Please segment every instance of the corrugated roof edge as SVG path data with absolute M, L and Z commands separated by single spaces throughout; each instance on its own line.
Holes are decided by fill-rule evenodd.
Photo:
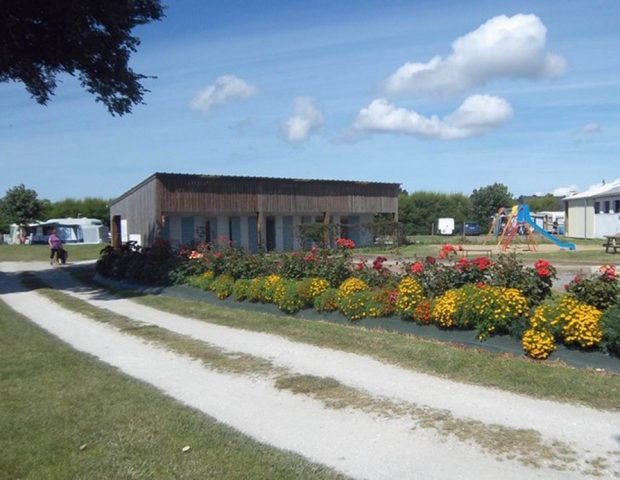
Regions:
M 291 181 L 298 182 L 313 182 L 322 183 L 349 184 L 366 185 L 370 184 L 377 185 L 383 185 L 396 187 L 400 187 L 401 183 L 352 180 L 318 179 L 303 179 L 297 178 L 275 177 L 246 176 L 224 175 L 192 174 L 164 172 L 156 172 L 112 201 L 111 206 L 123 199 L 155 178 L 176 177 L 192 177 L 214 179 L 220 178 L 232 180 L 234 179 L 245 180 Z
M 620 178 L 605 184 L 596 184 L 591 186 L 586 190 L 582 192 L 563 198 L 563 201 L 568 201 L 576 199 L 594 198 L 607 196 L 607 195 L 620 193 Z

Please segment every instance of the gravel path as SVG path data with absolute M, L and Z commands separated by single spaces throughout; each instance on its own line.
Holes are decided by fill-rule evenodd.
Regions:
M 416 428 L 412 420 L 404 418 L 387 418 L 350 409 L 334 410 L 311 398 L 276 389 L 270 379 L 218 373 L 187 357 L 170 352 L 63 309 L 37 294 L 20 289 L 13 276 L 0 274 L 0 298 L 22 314 L 79 350 L 89 353 L 133 376 L 155 386 L 167 394 L 263 442 L 299 453 L 314 461 L 328 465 L 356 478 L 418 478 L 422 479 L 475 478 L 583 478 L 583 473 L 529 468 L 515 461 L 499 461 L 473 444 L 440 435 L 433 429 Z M 583 458 L 603 457 L 617 463 L 617 455 L 609 459 L 609 452 L 619 450 L 620 414 L 529 398 L 496 390 L 462 384 L 408 371 L 361 356 L 292 342 L 277 336 L 235 329 L 184 318 L 83 288 L 64 272 L 36 263 L 2 263 L 0 269 L 5 272 L 18 272 L 23 269 L 40 270 L 39 274 L 56 287 L 96 306 L 194 338 L 230 351 L 241 352 L 268 359 L 275 365 L 297 373 L 336 378 L 342 383 L 379 396 L 437 409 L 449 410 L 454 417 L 515 428 L 535 428 L 545 441 L 558 440 L 569 444 Z

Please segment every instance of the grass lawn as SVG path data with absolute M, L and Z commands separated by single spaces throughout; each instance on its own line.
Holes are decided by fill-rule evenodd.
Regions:
M 68 478 L 109 479 L 165 478 L 188 479 L 208 478 L 237 479 L 342 478 L 329 469 L 309 462 L 297 455 L 260 444 L 198 412 L 177 403 L 150 387 L 121 374 L 116 370 L 72 349 L 27 321 L 0 301 L 0 448 L 0 477 L 10 479 L 64 479 Z M 183 454 L 181 450 L 186 445 L 192 446 L 189 452 Z
M 495 247 L 497 243 L 496 237 L 485 235 L 472 237 L 428 235 L 408 236 L 409 244 L 398 247 L 375 247 L 361 248 L 354 251 L 361 254 L 376 255 L 388 253 L 405 257 L 416 257 L 437 256 L 442 245 L 448 243 L 455 245 L 463 245 L 470 248 L 477 248 L 482 249 Z M 557 263 L 578 265 L 582 264 L 591 265 L 613 263 L 620 264 L 620 255 L 605 253 L 602 239 L 580 239 L 566 238 L 565 240 L 575 243 L 577 247 L 575 251 L 562 250 L 558 247 L 552 251 L 538 252 L 517 251 L 517 257 L 526 262 L 534 261 L 541 258 Z M 516 239 L 512 244 L 516 247 L 525 245 L 523 239 Z M 538 237 L 538 245 L 554 245 L 548 241 Z
M 0 244 L 0 262 L 5 261 L 49 261 L 50 250 L 47 245 L 10 245 Z M 68 262 L 99 259 L 99 253 L 107 244 L 68 244 L 63 247 L 68 251 L 69 255 Z

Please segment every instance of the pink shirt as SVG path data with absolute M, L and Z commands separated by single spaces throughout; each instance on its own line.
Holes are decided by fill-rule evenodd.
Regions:
M 60 238 L 54 233 L 49 236 L 48 241 L 50 248 L 55 249 L 59 249 L 62 244 Z

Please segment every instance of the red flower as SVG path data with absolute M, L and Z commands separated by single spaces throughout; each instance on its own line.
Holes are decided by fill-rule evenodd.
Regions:
M 457 263 L 456 262 L 455 268 L 459 270 L 463 270 L 470 266 L 470 262 L 469 261 L 466 257 L 461 257 Z
M 449 244 L 444 244 L 446 245 L 443 245 L 438 256 L 440 259 L 444 259 L 454 254 L 454 255 L 458 254 L 456 249 L 453 245 Z
M 420 262 L 416 262 L 412 264 L 411 264 L 410 268 L 411 272 L 416 273 L 421 273 L 424 269 L 424 265 Z
M 361 261 L 355 264 L 355 270 L 360 271 L 364 269 L 365 267 L 365 262 L 363 261 Z
M 551 267 L 552 269 L 550 262 L 540 259 L 539 260 L 535 262 L 534 267 L 538 276 L 542 278 L 547 278 L 551 276 L 552 274 Z
M 479 257 L 474 259 L 471 263 L 475 265 L 480 271 L 484 271 L 490 267 L 492 263 L 488 258 L 484 257 Z
M 425 259 L 425 262 L 430 265 L 432 265 L 436 263 L 436 259 L 435 258 L 431 256 L 427 256 Z
M 387 259 L 387 258 L 382 256 L 378 256 L 373 262 L 372 268 L 375 270 L 379 271 L 380 270 L 383 268 L 383 264 Z
M 482 282 L 478 282 L 474 285 L 478 288 L 484 288 L 486 287 L 486 283 Z
M 336 239 L 335 243 L 338 248 L 347 249 L 354 249 L 356 245 L 354 241 L 349 239 L 339 237 L 339 238 Z

